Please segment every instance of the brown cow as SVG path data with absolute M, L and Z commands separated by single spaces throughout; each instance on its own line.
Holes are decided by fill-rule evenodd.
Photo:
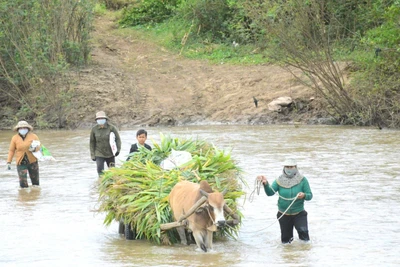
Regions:
M 224 209 L 225 202 L 223 193 L 217 192 L 213 192 L 207 181 L 201 181 L 200 184 L 184 181 L 183 181 L 176 184 L 170 192 L 169 201 L 175 219 L 178 220 L 183 215 L 188 212 L 191 207 L 203 196 L 207 197 L 206 202 L 197 209 L 192 215 L 187 218 L 187 226 L 192 233 L 198 247 L 207 253 L 207 249 L 212 249 L 212 244 L 213 232 L 217 230 L 217 226 L 222 227 L 225 225 Z M 185 232 L 185 226 L 176 227 L 182 244 L 187 244 Z

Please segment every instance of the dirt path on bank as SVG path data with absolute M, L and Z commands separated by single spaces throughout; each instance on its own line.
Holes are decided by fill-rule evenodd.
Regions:
M 70 125 L 83 128 L 92 124 L 96 111 L 104 110 L 112 122 L 120 127 L 131 127 L 137 125 L 165 125 L 226 123 L 255 124 L 289 122 L 295 120 L 307 122 L 318 112 L 313 103 L 307 104 L 306 112 L 299 113 L 281 114 L 268 110 L 268 103 L 279 96 L 289 96 L 295 99 L 309 100 L 313 95 L 310 89 L 296 83 L 291 75 L 279 67 L 271 65 L 261 66 L 245 66 L 211 65 L 204 61 L 196 61 L 183 58 L 147 41 L 138 38 L 133 31 L 125 30 L 122 35 L 115 22 L 107 16 L 97 17 L 94 24 L 92 62 L 90 66 L 76 74 L 77 83 L 75 89 L 77 96 L 73 103 L 74 110 L 68 120 Z M 253 96 L 258 99 L 258 108 L 253 101 Z

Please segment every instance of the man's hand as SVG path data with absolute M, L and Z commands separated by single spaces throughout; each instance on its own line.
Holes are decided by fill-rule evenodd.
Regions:
M 93 161 L 96 161 L 96 158 L 92 158 Z
M 11 163 L 8 162 L 7 165 L 7 170 L 11 170 Z
M 115 156 L 118 156 L 119 155 L 119 151 L 118 150 L 115 154 Z

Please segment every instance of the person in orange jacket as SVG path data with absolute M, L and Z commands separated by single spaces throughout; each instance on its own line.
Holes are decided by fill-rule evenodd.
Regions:
M 28 183 L 27 178 L 28 172 L 33 186 L 39 186 L 39 166 L 37 158 L 32 153 L 40 150 L 40 142 L 38 136 L 32 132 L 33 128 L 28 122 L 24 121 L 19 121 L 17 125 L 14 127 L 14 131 L 18 132 L 12 138 L 10 143 L 8 156 L 7 163 L 7 169 L 11 171 L 11 163 L 15 154 L 16 159 L 16 163 L 20 186 L 22 188 L 28 188 Z

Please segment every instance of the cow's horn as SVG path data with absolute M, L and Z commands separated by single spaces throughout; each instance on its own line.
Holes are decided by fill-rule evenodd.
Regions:
M 205 191 L 202 189 L 200 189 L 200 191 L 201 195 L 202 195 L 208 198 L 208 196 L 209 194 Z

